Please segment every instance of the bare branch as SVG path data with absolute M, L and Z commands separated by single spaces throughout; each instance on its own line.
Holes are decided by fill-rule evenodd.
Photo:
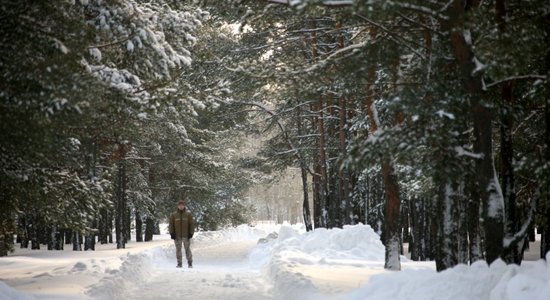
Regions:
M 88 46 L 88 49 L 98 48 L 102 48 L 117 45 L 123 43 L 129 40 L 129 37 L 127 37 L 121 40 L 112 42 L 99 45 L 96 45 Z
M 496 85 L 510 81 L 515 80 L 530 79 L 537 80 L 535 79 L 546 80 L 548 76 L 535 74 L 531 74 L 529 75 L 512 76 L 489 84 L 486 84 L 485 88 L 489 88 Z
M 336 7 L 349 6 L 353 5 L 353 1 L 351 0 L 326 0 L 328 1 L 324 1 L 319 5 L 325 6 Z M 279 4 L 289 4 L 289 0 L 268 0 L 268 3 Z
M 305 159 L 292 142 L 292 139 L 289 137 L 288 132 L 284 126 L 279 120 L 275 120 L 279 128 L 283 134 L 290 149 L 288 152 L 290 153 L 294 153 L 300 164 L 300 167 L 307 171 L 309 174 L 314 175 L 313 171 L 306 165 Z M 245 105 L 249 105 L 257 107 L 272 116 L 276 116 L 276 113 L 271 110 L 263 104 L 255 102 L 246 102 Z
M 426 61 L 426 57 L 411 46 L 410 47 L 409 43 L 413 43 L 403 38 L 398 35 L 395 35 L 392 31 L 388 29 L 384 26 L 365 17 L 361 15 L 357 14 L 355 15 L 372 25 L 376 27 L 381 29 L 388 34 L 390 38 L 392 38 L 395 42 L 399 43 L 401 42 L 404 46 L 408 48 L 414 53 L 422 59 Z

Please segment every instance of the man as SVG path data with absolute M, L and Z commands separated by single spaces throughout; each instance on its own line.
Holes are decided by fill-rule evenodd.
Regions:
M 185 204 L 184 200 L 180 200 L 177 205 L 177 210 L 170 215 L 169 222 L 169 232 L 172 238 L 175 242 L 177 262 L 177 267 L 180 268 L 182 267 L 182 242 L 185 249 L 186 257 L 188 263 L 188 267 L 191 268 L 193 267 L 192 262 L 192 255 L 190 247 L 190 240 L 193 236 L 194 232 L 194 221 L 191 213 L 186 210 Z

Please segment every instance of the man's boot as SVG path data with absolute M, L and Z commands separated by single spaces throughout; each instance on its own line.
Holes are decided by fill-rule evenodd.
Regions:
M 178 263 L 176 267 L 178 268 L 182 268 L 182 263 Z
M 193 266 L 192 261 L 188 261 L 188 268 L 193 268 Z

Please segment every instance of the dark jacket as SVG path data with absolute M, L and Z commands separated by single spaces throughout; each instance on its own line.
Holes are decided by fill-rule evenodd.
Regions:
M 174 238 L 174 237 L 178 239 L 185 238 L 190 238 L 194 235 L 195 226 L 193 217 L 190 212 L 188 212 L 184 207 L 184 210 L 180 210 L 178 209 L 170 215 L 169 222 L 169 231 L 170 235 Z

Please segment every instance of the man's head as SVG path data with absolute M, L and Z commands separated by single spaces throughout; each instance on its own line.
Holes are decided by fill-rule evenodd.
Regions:
M 183 210 L 185 207 L 185 202 L 184 200 L 180 200 L 177 205 L 177 207 L 179 210 Z

